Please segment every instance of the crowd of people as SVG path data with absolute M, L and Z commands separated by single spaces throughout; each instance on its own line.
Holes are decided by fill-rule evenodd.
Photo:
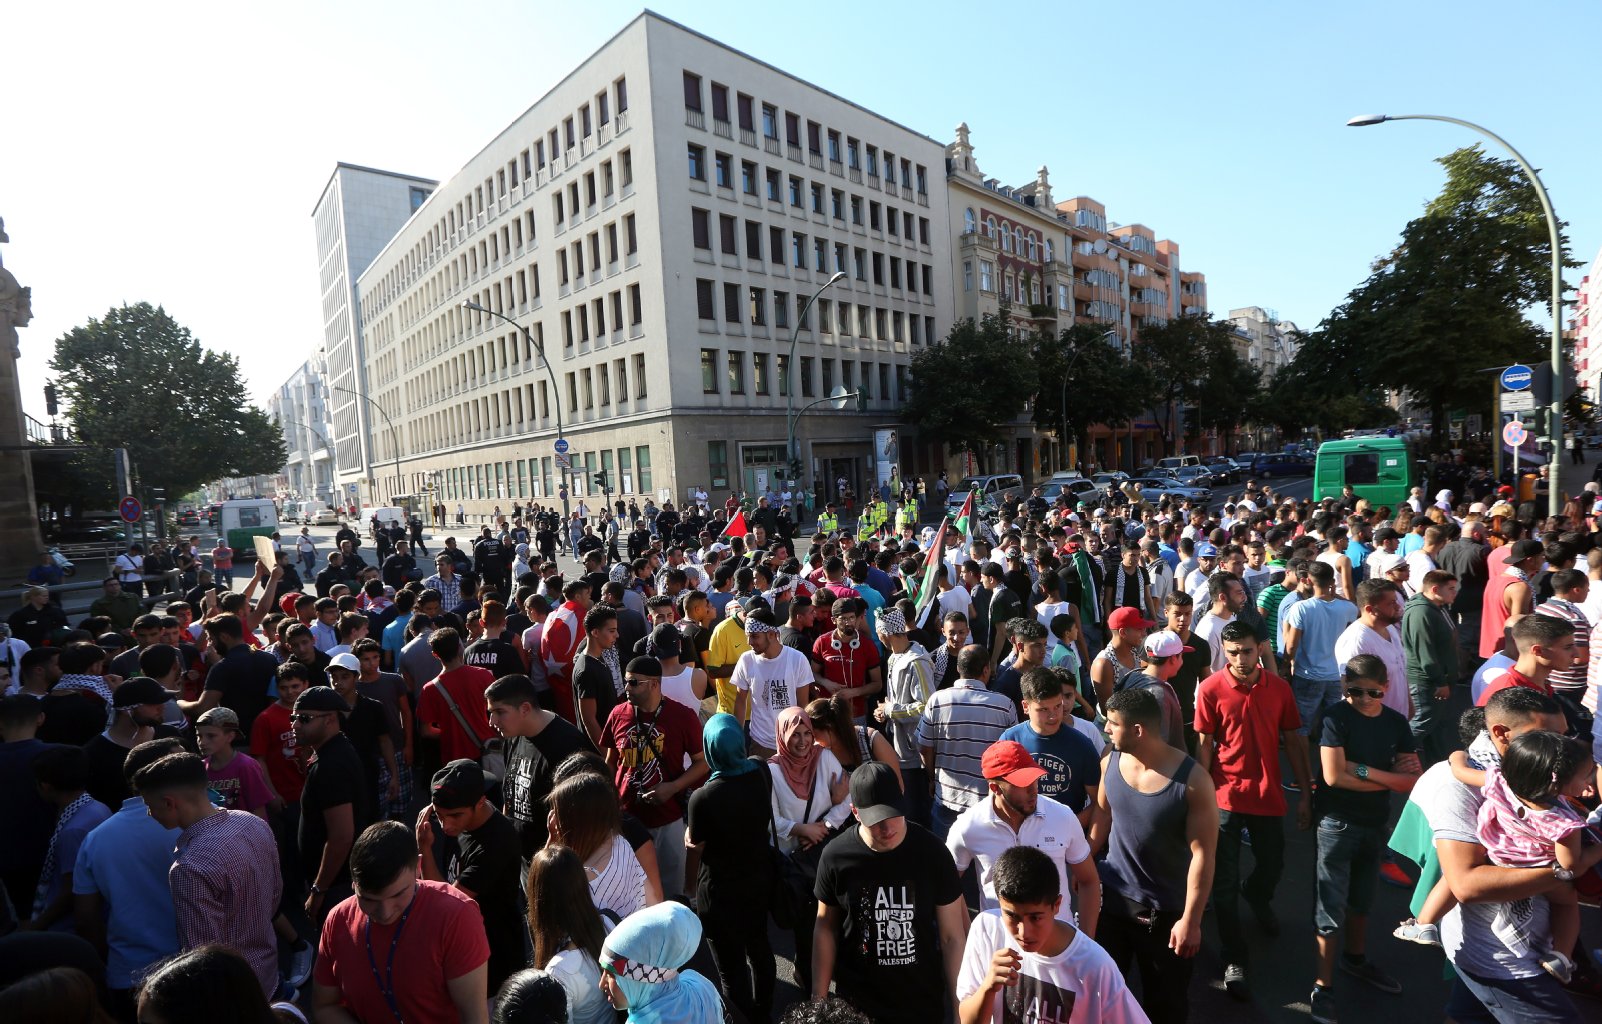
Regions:
M 660 509 L 628 531 L 565 527 L 551 508 L 524 508 L 428 555 L 421 530 L 377 523 L 368 538 L 345 526 L 325 553 L 306 531 L 238 589 L 199 585 L 183 599 L 70 623 L 42 586 L 9 619 L 10 686 L 0 702 L 0 882 L 0 1020 L 83 1020 L 630 1021 L 1185 1022 L 1206 918 L 1214 921 L 1223 987 L 1250 1001 L 1255 937 L 1307 943 L 1311 1018 L 1334 1024 L 1342 985 L 1403 991 L 1368 919 L 1382 878 L 1415 890 L 1395 939 L 1441 947 L 1455 972 L 1446 1013 L 1453 1021 L 1581 1021 L 1602 987 L 1581 938 L 1582 916 L 1602 892 L 1592 722 L 1602 670 L 1602 586 L 1588 489 L 1563 517 L 1538 521 L 1498 496 L 1379 508 L 1356 496 L 1298 503 L 1251 484 L 1216 510 L 1124 492 L 1098 507 L 1009 499 L 994 518 L 921 526 L 910 512 L 843 527 L 829 505 L 805 534 L 784 508 Z M 1313 918 L 1284 922 L 1276 905 L 1290 828 L 1316 830 Z M 799 1001 L 780 992 L 775 937 L 790 958 Z

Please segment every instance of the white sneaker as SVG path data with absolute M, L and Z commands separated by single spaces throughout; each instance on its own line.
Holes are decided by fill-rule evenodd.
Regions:
M 1412 917 L 1397 926 L 1393 933 L 1394 937 L 1402 940 L 1424 945 L 1440 947 L 1441 943 L 1438 926 L 1434 924 L 1421 923 Z

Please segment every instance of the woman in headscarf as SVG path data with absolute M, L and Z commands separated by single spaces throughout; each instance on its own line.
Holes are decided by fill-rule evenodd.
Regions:
M 817 905 L 809 883 L 808 872 L 815 873 L 823 842 L 850 817 L 849 778 L 830 749 L 816 745 L 810 717 L 800 708 L 790 707 L 780 713 L 776 722 L 777 753 L 768 760 L 768 776 L 771 783 L 771 812 L 780 851 L 793 858 L 801 870 L 793 876 L 790 897 L 796 913 L 792 929 L 796 949 L 795 969 L 803 991 L 809 991 L 813 928 Z
M 768 932 L 768 907 L 773 865 L 769 851 L 770 811 L 767 784 L 758 762 L 746 756 L 745 732 L 732 714 L 714 714 L 703 728 L 703 748 L 711 773 L 709 781 L 689 797 L 687 841 L 700 855 L 696 904 L 718 974 L 723 998 L 750 1021 L 771 1020 L 776 973 Z
M 527 543 L 518 543 L 515 548 L 515 554 L 511 566 L 511 579 L 515 585 L 524 575 L 534 572 L 529 561 L 530 547 Z
M 1434 507 L 1439 509 L 1446 513 L 1450 516 L 1453 510 L 1452 506 L 1453 492 L 1448 489 L 1443 489 L 1438 491 L 1435 497 Z
M 676 902 L 664 902 L 637 912 L 624 919 L 606 940 L 601 953 L 602 987 L 615 1008 L 628 1010 L 628 1024 L 721 1024 L 724 1018 L 723 1005 L 713 984 L 695 971 L 681 969 L 694 955 L 702 933 L 701 923 L 690 909 Z

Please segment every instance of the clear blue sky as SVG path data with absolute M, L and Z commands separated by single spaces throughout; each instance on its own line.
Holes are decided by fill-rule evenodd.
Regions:
M 1311 329 L 1358 280 L 1442 181 L 1435 157 L 1474 140 L 1453 126 L 1413 122 L 1349 130 L 1347 117 L 1368 112 L 1455 114 L 1503 133 L 1541 170 L 1580 260 L 1589 263 L 1602 243 L 1602 193 L 1592 65 L 1602 6 L 1581 0 L 1519 4 L 1431 0 L 1326 3 L 1064 2 L 1031 5 L 819 3 L 800 5 L 661 1 L 653 9 L 944 142 L 967 120 L 982 169 L 1007 183 L 1023 184 L 1045 163 L 1058 196 L 1092 195 L 1120 222 L 1141 222 L 1180 244 L 1184 266 L 1207 273 L 1211 311 L 1261 304 Z M 34 293 L 34 324 L 22 332 L 24 404 L 38 416 L 54 338 L 121 301 L 162 303 L 208 345 L 238 354 L 254 397 L 266 396 L 323 340 L 310 211 L 336 160 L 445 178 L 641 8 L 616 1 L 442 4 L 405 2 L 13 5 L 0 69 L 8 129 L 0 160 L 0 213 L 12 238 L 4 262 Z

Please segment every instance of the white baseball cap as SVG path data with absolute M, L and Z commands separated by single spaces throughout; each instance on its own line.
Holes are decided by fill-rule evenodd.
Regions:
M 1195 648 L 1185 645 L 1177 633 L 1170 630 L 1164 630 L 1152 634 L 1146 638 L 1144 645 L 1148 655 L 1155 658 L 1167 658 L 1178 654 L 1194 652 Z

